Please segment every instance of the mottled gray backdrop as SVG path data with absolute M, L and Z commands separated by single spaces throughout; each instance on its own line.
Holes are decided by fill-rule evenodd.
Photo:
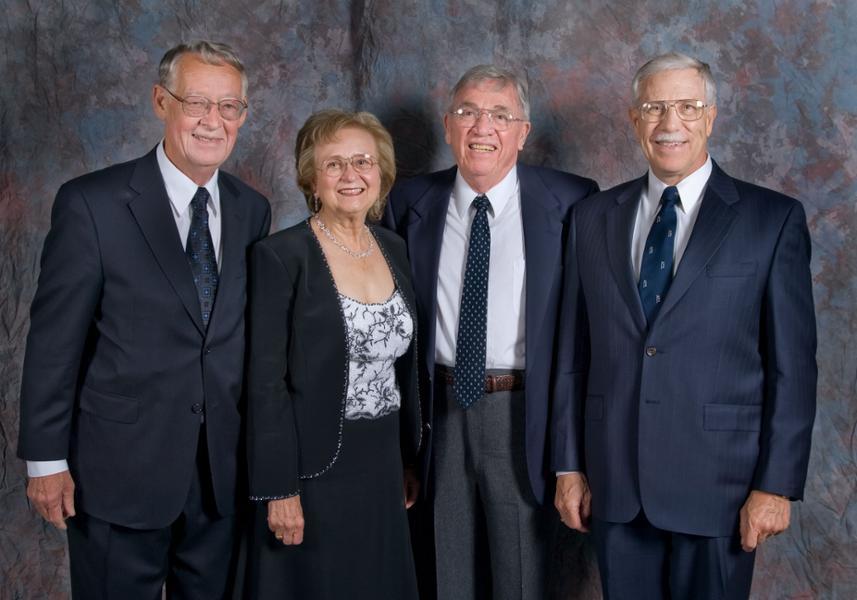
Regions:
M 792 529 L 767 543 L 759 552 L 753 598 L 857 599 L 857 432 L 856 252 L 853 237 L 857 231 L 857 43 L 856 0 L 722 0 L 526 1 L 450 0 L 364 1 L 142 0 L 0 0 L 0 454 L 0 600 L 69 597 L 64 537 L 46 526 L 27 508 L 24 465 L 16 458 L 19 383 L 28 316 L 54 192 L 65 179 L 143 154 L 157 143 L 161 131 L 148 102 L 163 51 L 181 40 L 203 37 L 233 43 L 247 62 L 250 82 L 250 114 L 228 168 L 269 196 L 274 208 L 274 230 L 288 226 L 305 215 L 294 181 L 292 146 L 297 129 L 312 111 L 326 107 L 360 108 L 376 113 L 394 134 L 401 174 L 412 175 L 452 164 L 440 124 L 449 86 L 471 64 L 495 61 L 521 69 L 529 80 L 533 98 L 533 128 L 525 159 L 593 177 L 605 188 L 641 174 L 645 168 L 627 119 L 628 83 L 636 67 L 653 54 L 675 48 L 709 61 L 719 82 L 719 114 L 712 141 L 711 153 L 729 174 L 792 194 L 805 203 L 813 239 L 813 271 L 819 331 L 819 402 L 806 502 L 794 505 Z M 566 575 L 556 586 L 565 598 L 598 598 L 599 589 L 588 543 L 571 535 L 555 549 Z

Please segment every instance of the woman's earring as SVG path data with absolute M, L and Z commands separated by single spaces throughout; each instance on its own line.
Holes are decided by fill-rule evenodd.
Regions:
M 320 210 L 321 206 L 321 202 L 318 196 L 319 195 L 314 195 L 313 200 L 313 212 L 317 214 Z

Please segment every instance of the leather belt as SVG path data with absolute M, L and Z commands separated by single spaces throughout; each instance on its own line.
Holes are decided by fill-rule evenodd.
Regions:
M 513 370 L 508 373 L 498 374 L 492 375 L 486 374 L 484 388 L 485 393 L 491 393 L 503 391 L 515 391 L 524 389 L 524 372 L 520 370 Z M 449 385 L 453 385 L 454 381 L 454 368 L 441 365 L 437 365 L 435 370 L 439 377 Z

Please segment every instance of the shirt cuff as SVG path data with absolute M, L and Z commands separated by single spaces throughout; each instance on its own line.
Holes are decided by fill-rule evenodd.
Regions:
M 57 474 L 58 473 L 69 470 L 67 460 L 61 459 L 62 460 L 40 461 L 26 461 L 28 477 L 40 477 Z
M 573 471 L 558 471 L 554 474 L 558 477 L 564 475 L 565 475 L 575 472 Z

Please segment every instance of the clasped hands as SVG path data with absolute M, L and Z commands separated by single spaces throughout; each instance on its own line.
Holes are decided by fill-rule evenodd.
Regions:
M 788 528 L 790 521 L 790 501 L 782 496 L 757 490 L 752 490 L 740 511 L 740 530 L 741 544 L 744 551 L 751 552 L 767 539 L 778 534 Z M 591 513 L 591 495 L 586 476 L 578 471 L 557 476 L 557 484 L 554 504 L 560 515 L 562 522 L 568 527 L 581 532 L 588 532 Z

